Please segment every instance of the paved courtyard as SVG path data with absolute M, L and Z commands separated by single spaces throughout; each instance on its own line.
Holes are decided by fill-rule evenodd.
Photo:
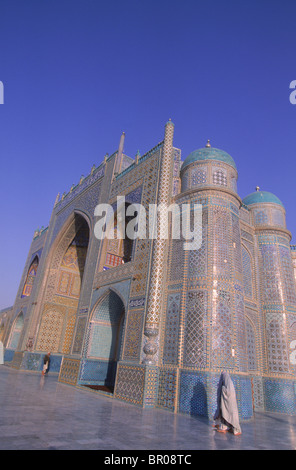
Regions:
M 3 365 L 0 368 L 0 450 L 92 450 L 96 449 L 108 451 L 113 450 L 155 450 L 186 451 L 202 449 L 207 450 L 235 449 L 240 450 L 265 450 L 269 449 L 280 450 L 296 450 L 296 416 L 287 416 L 280 414 L 257 413 L 252 421 L 241 424 L 243 435 L 236 437 L 230 434 L 218 434 L 207 420 L 193 416 L 175 414 L 161 409 L 141 409 L 131 405 L 114 400 L 96 392 L 76 388 L 58 382 L 56 375 L 42 376 L 36 373 L 18 371 Z

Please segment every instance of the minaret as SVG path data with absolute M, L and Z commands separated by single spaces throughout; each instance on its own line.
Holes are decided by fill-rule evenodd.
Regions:
M 163 282 L 165 274 L 166 258 L 166 241 L 157 230 L 157 237 L 154 241 L 151 262 L 150 282 L 148 294 L 148 303 L 145 323 L 144 334 L 147 339 L 143 349 L 145 356 L 143 362 L 147 364 L 156 364 L 158 357 L 158 345 L 157 347 L 159 332 L 160 316 L 162 304 L 162 296 Z M 158 208 L 160 204 L 169 206 L 171 193 L 172 165 L 174 125 L 170 119 L 166 124 L 165 129 L 165 135 L 160 166 L 159 185 L 157 201 Z
M 120 173 L 121 171 L 123 155 L 124 144 L 125 138 L 125 132 L 123 132 L 121 136 L 119 146 L 117 155 L 116 159 L 116 163 L 114 171 L 115 175 Z

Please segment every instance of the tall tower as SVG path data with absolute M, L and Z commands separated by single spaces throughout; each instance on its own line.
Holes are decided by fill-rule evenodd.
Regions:
M 205 147 L 192 152 L 185 160 L 181 169 L 181 192 L 176 199 L 177 204 L 202 204 L 202 244 L 199 249 L 183 252 L 183 282 L 181 292 L 179 332 L 180 342 L 178 357 L 173 360 L 179 369 L 179 409 L 183 412 L 199 414 L 212 417 L 216 406 L 217 383 L 222 370 L 229 370 L 238 389 L 239 405 L 245 418 L 252 416 L 251 384 L 247 376 L 247 352 L 244 309 L 244 301 L 239 210 L 242 201 L 237 194 L 237 171 L 235 163 L 231 156 L 224 151 L 211 147 L 209 140 Z M 173 361 L 168 352 L 169 336 L 172 329 L 169 324 L 170 319 L 167 314 L 167 320 L 164 345 L 164 361 Z M 173 271 L 174 258 L 172 258 L 170 269 L 171 276 L 175 275 Z M 174 249 L 174 256 L 178 256 Z
M 292 355 L 293 342 L 296 338 L 296 298 L 295 283 L 290 245 L 291 235 L 286 227 L 285 212 L 284 206 L 277 196 L 267 191 L 261 191 L 258 186 L 255 191 L 242 200 L 250 211 L 254 227 L 257 244 L 257 252 L 259 271 L 259 293 L 261 308 L 263 349 L 262 353 L 263 361 L 263 380 L 265 407 L 267 411 L 285 412 L 294 415 L 296 411 L 296 395 L 295 391 L 296 375 L 296 365 Z

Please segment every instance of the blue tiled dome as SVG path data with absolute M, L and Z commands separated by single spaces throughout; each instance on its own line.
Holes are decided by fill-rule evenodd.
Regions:
M 258 190 L 250 194 L 243 199 L 243 204 L 248 205 L 260 203 L 274 203 L 280 205 L 284 208 L 283 204 L 277 196 L 270 192 Z
M 208 160 L 216 160 L 221 161 L 230 165 L 236 169 L 236 165 L 233 159 L 229 154 L 222 150 L 208 146 L 197 150 L 190 153 L 187 157 L 183 163 L 182 168 L 183 169 L 190 164 L 197 161 Z

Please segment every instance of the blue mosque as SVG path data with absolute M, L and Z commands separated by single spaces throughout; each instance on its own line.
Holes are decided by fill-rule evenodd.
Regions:
M 258 187 L 242 200 L 237 191 L 238 171 L 234 160 L 227 152 L 212 147 L 209 140 L 204 147 L 191 152 L 182 162 L 180 149 L 173 147 L 174 125 L 170 120 L 165 124 L 163 140 L 142 156 L 138 152 L 134 159 L 124 154 L 124 132 L 121 137 L 118 149 L 112 155 L 106 154 L 100 166 L 93 166 L 88 176 L 84 177 L 66 193 L 57 196 L 48 225 L 45 229 L 35 231 L 19 285 L 14 305 L 0 312 L 0 339 L 4 348 L 4 366 L 40 374 L 45 354 L 51 353 L 50 374 L 56 374 L 59 382 L 144 408 L 158 407 L 172 412 L 203 416 L 212 419 L 216 406 L 217 384 L 222 371 L 229 371 L 236 390 L 240 420 L 250 420 L 257 411 L 279 412 L 291 415 L 296 414 L 296 251 L 291 243 L 291 234 L 286 226 L 285 207 L 277 196 Z M 194 250 L 184 250 L 182 239 L 156 237 L 143 239 L 98 238 L 93 234 L 96 221 L 95 209 L 99 203 L 115 207 L 118 196 L 125 196 L 125 206 L 140 204 L 148 210 L 150 204 L 202 205 L 201 246 Z M 115 212 L 115 233 L 118 222 Z

